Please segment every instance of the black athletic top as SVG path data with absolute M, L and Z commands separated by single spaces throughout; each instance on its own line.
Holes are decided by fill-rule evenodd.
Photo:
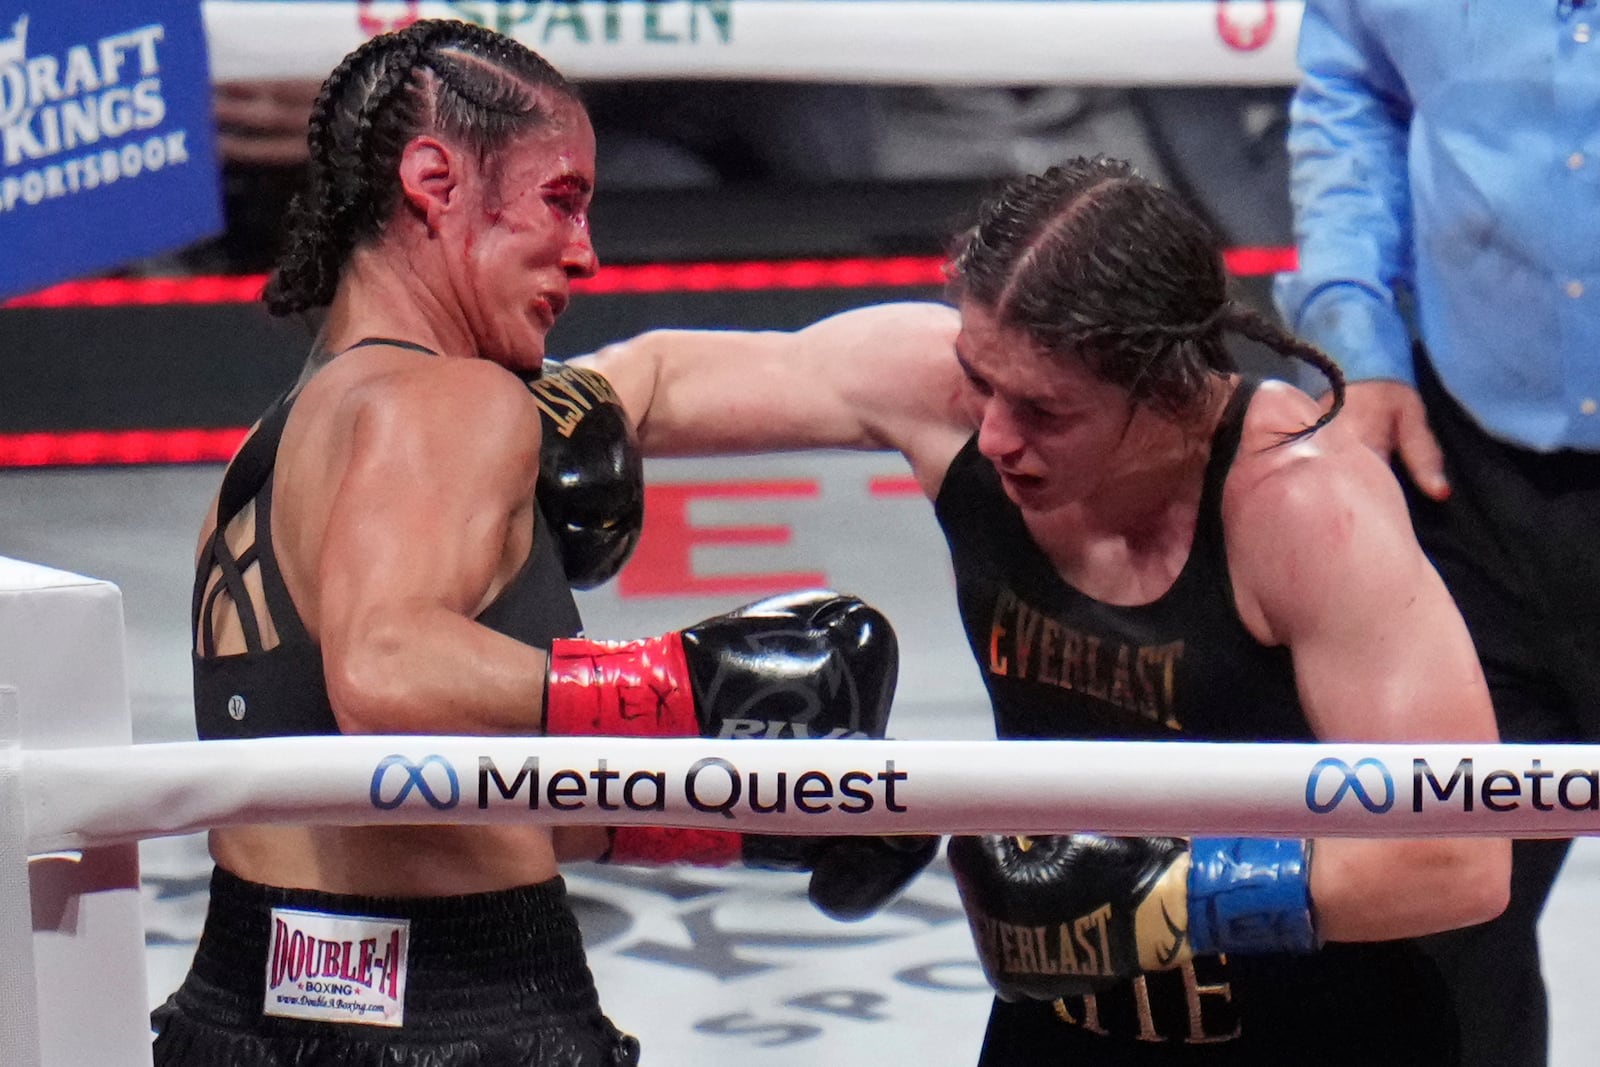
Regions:
M 975 436 L 953 462 L 937 500 L 936 512 L 950 546 L 963 622 L 992 701 L 998 735 L 1009 738 L 1147 739 L 1184 736 L 1209 740 L 1311 740 L 1312 735 L 1300 709 L 1289 651 L 1259 644 L 1237 616 L 1227 564 L 1220 507 L 1223 483 L 1239 441 L 1243 416 L 1256 383 L 1246 383 L 1234 392 L 1215 435 L 1189 558 L 1171 588 L 1153 603 L 1129 607 L 1104 604 L 1071 587 L 1032 540 L 1018 509 L 1009 501 L 991 464 L 977 451 Z
M 327 693 L 320 648 L 311 640 L 285 586 L 272 545 L 271 509 L 276 453 L 297 393 L 293 388 L 269 408 L 256 431 L 231 462 L 221 485 L 215 530 L 198 558 L 191 614 L 196 643 L 193 661 L 196 726 L 200 740 L 339 733 Z M 581 620 L 548 525 L 542 514 L 536 514 L 532 545 L 525 563 L 476 621 L 531 646 L 548 649 L 553 639 L 581 633 Z M 216 656 L 211 615 L 220 592 L 226 590 L 238 610 L 247 652 Z M 254 543 L 235 557 L 224 537 L 229 523 L 252 501 L 256 501 Z M 259 565 L 264 605 L 253 602 L 243 577 L 252 565 Z M 260 621 L 268 616 L 277 628 L 279 643 L 270 649 L 263 646 Z M 351 348 L 380 343 L 432 354 L 420 345 L 370 337 Z M 221 577 L 208 597 L 205 588 L 214 569 Z
M 1068 584 L 1033 540 L 992 466 L 969 440 L 946 474 L 935 508 L 951 550 L 961 617 L 993 704 L 998 736 L 1005 738 L 1155 739 L 1222 741 L 1301 741 L 1314 739 L 1298 701 L 1289 651 L 1262 645 L 1246 630 L 1235 608 L 1222 528 L 1221 497 L 1256 381 L 1244 380 L 1230 399 L 1213 438 L 1190 556 L 1169 591 L 1149 605 L 1115 606 L 1096 601 Z M 1190 968 L 1151 974 L 1085 999 L 994 1004 L 982 1066 L 1068 1064 L 1449 1064 L 1455 1062 L 1455 1026 L 1438 973 L 1411 941 L 1330 946 L 1307 956 L 1204 957 Z

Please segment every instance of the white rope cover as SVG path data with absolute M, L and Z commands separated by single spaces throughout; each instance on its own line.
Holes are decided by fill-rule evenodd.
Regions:
M 807 834 L 1096 831 L 1124 834 L 1232 834 L 1266 836 L 1559 836 L 1600 834 L 1600 746 L 1510 745 L 1223 744 L 1037 741 L 844 741 L 390 736 L 297 738 L 22 751 L 19 772 L 29 854 L 251 823 L 407 824 L 438 823 L 651 824 Z
M 654 0 L 427 0 L 208 0 L 203 4 L 213 75 L 219 79 L 322 77 L 366 38 L 417 17 L 463 18 L 508 33 L 543 54 L 566 75 L 580 79 L 743 79 L 900 84 L 1290 85 L 1298 78 L 1294 52 L 1302 8 L 1301 0 Z
M 0 686 L 0 961 L 0 1006 L 0 1063 L 31 1067 L 40 1060 L 40 1039 L 31 915 L 27 906 L 30 899 L 29 876 L 23 847 L 24 817 L 20 783 L 20 711 L 15 687 Z

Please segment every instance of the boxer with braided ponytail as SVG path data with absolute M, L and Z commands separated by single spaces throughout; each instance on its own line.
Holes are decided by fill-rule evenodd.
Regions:
M 283 315 L 326 307 L 332 302 L 342 269 L 357 246 L 376 236 L 402 195 L 397 165 L 412 136 L 431 127 L 456 139 L 463 149 L 490 157 L 514 138 L 547 123 L 552 116 L 542 111 L 556 101 L 577 105 L 576 90 L 540 56 L 503 36 L 473 24 L 426 19 L 396 33 L 377 37 L 348 55 L 329 76 L 312 108 L 307 135 L 312 160 L 306 189 L 291 207 L 286 248 L 264 294 L 269 311 Z
M 641 517 L 640 465 L 631 429 L 601 377 L 544 365 L 546 335 L 569 301 L 572 283 L 597 269 L 587 221 L 595 174 L 593 128 L 571 85 L 541 57 L 510 39 L 465 22 L 426 20 L 358 47 L 327 77 L 309 122 L 310 181 L 292 216 L 288 245 L 264 295 L 275 314 L 316 313 L 321 327 L 307 375 L 267 410 L 229 465 L 200 539 L 193 594 L 195 723 L 201 740 L 311 734 L 366 734 L 723 733 L 731 712 L 796 733 L 882 734 L 895 683 L 896 645 L 888 620 L 854 597 L 818 590 L 771 599 L 644 642 L 586 641 L 571 588 L 607 580 L 627 558 Z M 557 835 L 539 826 L 385 826 L 230 826 L 210 834 L 214 866 L 208 915 L 188 978 L 153 1018 L 158 1067 L 627 1067 L 639 1048 L 601 1012 L 557 858 L 681 857 L 682 845 L 590 828 Z M 784 839 L 790 847 L 721 834 L 722 853 L 758 865 L 813 869 L 812 896 L 826 912 L 854 919 L 883 904 L 931 859 L 936 840 L 908 848 Z M 373 804 L 436 797 L 445 773 L 423 749 L 374 771 Z M 623 718 L 614 712 L 648 685 L 662 716 Z
M 538 733 L 550 642 L 579 633 L 579 620 L 554 542 L 533 498 L 540 453 L 540 414 L 526 383 L 539 376 L 547 332 L 568 301 L 572 281 L 596 270 L 586 211 L 595 178 L 593 130 L 573 87 L 541 57 L 510 39 L 465 22 L 428 20 L 372 39 L 348 55 L 326 79 L 308 121 L 309 181 L 291 211 L 286 246 L 264 296 L 274 314 L 315 313 L 320 324 L 314 370 L 269 409 L 230 464 L 202 535 L 194 591 L 196 725 L 200 739 L 326 733 Z M 211 904 L 189 977 L 153 1018 L 155 1063 L 164 1067 L 571 1065 L 618 1067 L 636 1062 L 639 1045 L 602 1014 L 549 834 L 540 828 L 258 826 L 213 831 Z
M 1115 160 L 1079 159 L 1006 185 L 957 242 L 948 269 L 955 306 L 888 304 L 845 312 L 795 332 L 654 331 L 574 361 L 607 377 L 638 428 L 644 453 L 685 455 L 807 448 L 898 449 L 929 499 L 950 547 L 959 609 L 1002 738 L 1109 738 L 1175 741 L 1494 741 L 1496 734 L 1481 671 L 1458 611 L 1417 545 L 1392 474 L 1340 424 L 1341 376 L 1325 355 L 1229 297 L 1219 240 L 1183 201 Z M 1459 1030 L 1440 978 L 1412 939 L 1491 918 L 1505 903 L 1510 851 L 1505 841 L 1103 837 L 1069 825 L 1053 838 L 957 838 L 948 848 L 984 970 L 998 993 L 980 1060 L 983 1067 L 1119 1064 L 1451 1064 Z M 1248 338 L 1322 370 L 1333 394 L 1325 407 L 1286 383 L 1240 375 L 1228 348 L 1230 334 Z

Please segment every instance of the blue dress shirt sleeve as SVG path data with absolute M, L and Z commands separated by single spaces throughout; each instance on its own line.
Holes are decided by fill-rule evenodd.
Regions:
M 1397 302 L 1397 293 L 1410 285 L 1412 248 L 1407 152 L 1412 106 L 1403 82 L 1378 41 L 1362 25 L 1358 2 L 1307 0 L 1296 54 L 1304 75 L 1292 101 L 1289 147 L 1299 269 L 1276 279 L 1273 296 L 1289 327 L 1333 356 L 1351 380 L 1384 378 L 1413 383 L 1410 331 Z

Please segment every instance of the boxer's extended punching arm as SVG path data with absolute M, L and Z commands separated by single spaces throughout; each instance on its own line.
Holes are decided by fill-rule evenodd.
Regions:
M 960 322 L 953 308 L 929 303 L 882 304 L 841 313 L 794 332 L 660 330 L 649 332 L 570 362 L 605 374 L 636 423 L 645 455 L 711 455 L 821 448 L 901 451 L 931 498 L 951 461 L 976 426 L 960 401 L 963 376 L 953 350 Z

